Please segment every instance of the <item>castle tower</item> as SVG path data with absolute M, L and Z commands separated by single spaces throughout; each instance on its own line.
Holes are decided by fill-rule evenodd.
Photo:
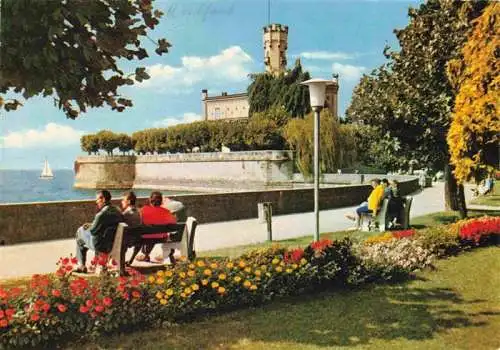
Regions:
M 266 71 L 275 75 L 285 72 L 287 63 L 286 55 L 288 34 L 288 27 L 280 24 L 271 24 L 263 28 L 264 32 L 263 38 L 264 48 L 264 62 L 266 67 Z
M 338 118 L 338 91 L 339 87 L 338 83 L 338 79 L 334 81 L 334 84 L 326 86 L 325 97 L 325 104 L 324 108 L 328 108 L 333 116 Z

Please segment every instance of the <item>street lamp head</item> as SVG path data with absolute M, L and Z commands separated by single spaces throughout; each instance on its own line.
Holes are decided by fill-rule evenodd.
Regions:
M 310 99 L 310 103 L 312 108 L 317 107 L 323 107 L 325 102 L 325 96 L 326 86 L 334 84 L 334 82 L 330 80 L 320 79 L 316 78 L 314 79 L 310 79 L 299 84 L 303 85 L 307 85 L 309 87 Z

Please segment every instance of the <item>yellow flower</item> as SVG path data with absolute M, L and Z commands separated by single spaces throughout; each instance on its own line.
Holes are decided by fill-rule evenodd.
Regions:
M 241 281 L 241 277 L 239 276 L 235 276 L 234 279 L 235 282 L 238 283 Z
M 290 274 L 291 273 L 294 271 L 290 268 L 287 268 L 286 271 L 286 273 Z
M 234 266 L 235 265 L 231 262 L 227 263 L 226 267 L 229 269 L 233 268 Z
M 200 260 L 199 259 L 196 263 L 198 267 L 204 267 L 205 265 L 204 261 Z
M 167 304 L 167 300 L 166 299 L 162 299 L 161 298 L 160 303 L 163 305 Z
M 245 280 L 243 284 L 246 288 L 248 288 L 252 285 L 250 281 L 246 280 Z
M 272 261 L 272 264 L 276 265 L 277 264 L 278 264 L 280 260 L 278 258 L 274 258 Z
M 166 290 L 166 295 L 168 296 L 172 296 L 174 293 L 173 289 L 171 288 L 170 288 Z
M 149 275 L 148 280 L 150 283 L 154 283 L 156 280 L 154 276 L 150 276 Z
M 301 266 L 302 265 L 305 265 L 307 262 L 308 261 L 304 258 L 303 257 L 300 261 Z
M 195 271 L 193 270 L 189 270 L 187 274 L 189 274 L 187 275 L 191 277 L 195 276 Z
M 183 262 L 185 262 L 187 259 L 187 257 L 185 256 L 180 256 L 179 260 Z
M 219 287 L 217 291 L 218 291 L 219 294 L 223 294 L 225 292 L 225 288 L 221 286 L 222 287 Z
M 219 266 L 215 263 L 211 263 L 210 266 L 212 269 L 215 269 Z
M 261 268 L 261 270 L 266 271 L 267 269 L 267 265 L 263 265 L 259 268 Z
M 155 296 L 156 296 L 157 299 L 162 299 L 163 297 L 163 293 L 162 293 L 158 291 Z
M 282 270 L 283 270 L 281 266 L 278 266 L 274 269 L 278 272 L 282 272 Z
M 284 261 L 281 261 L 280 264 L 280 266 L 285 266 L 285 265 Z
M 193 291 L 195 291 L 199 290 L 199 285 L 197 284 L 192 284 L 191 287 Z
M 250 288 L 250 290 L 257 290 L 257 286 L 255 285 L 251 285 Z
M 214 288 L 214 289 L 219 287 L 219 283 L 214 281 L 214 282 L 211 283 L 211 287 Z
M 179 275 L 181 278 L 185 278 L 186 277 L 186 273 L 184 272 L 180 272 Z
M 159 277 L 163 277 L 164 276 L 164 272 L 165 271 L 161 270 L 157 272 L 157 276 Z
M 184 293 L 188 295 L 192 293 L 192 292 L 191 288 L 188 287 L 184 289 Z
M 188 265 L 188 268 L 191 269 L 195 269 L 195 265 L 191 263 L 191 264 Z
M 219 274 L 218 278 L 221 280 L 225 280 L 226 279 L 226 275 L 222 273 L 223 274 Z
M 201 282 L 202 285 L 204 286 L 208 285 L 209 281 L 207 279 L 203 279 Z
M 160 285 L 160 284 L 164 284 L 164 279 L 162 278 L 158 278 L 156 281 L 156 283 Z
M 204 275 L 209 276 L 213 273 L 212 272 L 210 269 L 205 269 L 203 272 Z
M 292 269 L 297 269 L 298 267 L 298 265 L 294 263 L 293 265 L 292 263 Z
M 165 276 L 168 277 L 172 277 L 173 275 L 172 271 L 169 270 L 165 272 Z
M 186 286 L 186 282 L 182 281 L 180 283 L 181 286 Z
M 184 297 L 185 299 L 186 295 L 185 293 L 181 293 L 180 295 L 183 299 Z
M 251 267 L 246 267 L 244 270 L 245 272 L 250 273 L 251 271 Z
M 244 268 L 246 265 L 245 261 L 241 260 L 240 259 L 239 264 L 240 268 Z
M 261 275 L 261 271 L 259 270 L 255 270 L 254 274 L 257 276 L 260 276 Z

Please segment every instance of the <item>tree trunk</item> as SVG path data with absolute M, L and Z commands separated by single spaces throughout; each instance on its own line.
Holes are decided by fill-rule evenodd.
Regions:
M 467 210 L 465 200 L 464 189 L 463 185 L 459 185 L 456 180 L 453 174 L 451 166 L 447 163 L 444 170 L 445 186 L 445 209 L 448 210 L 459 211 L 460 218 L 464 218 L 467 217 Z

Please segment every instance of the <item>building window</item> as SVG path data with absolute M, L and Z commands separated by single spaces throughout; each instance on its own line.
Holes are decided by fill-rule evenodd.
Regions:
M 215 119 L 220 119 L 221 115 L 220 108 L 215 108 L 214 112 L 215 116 Z

